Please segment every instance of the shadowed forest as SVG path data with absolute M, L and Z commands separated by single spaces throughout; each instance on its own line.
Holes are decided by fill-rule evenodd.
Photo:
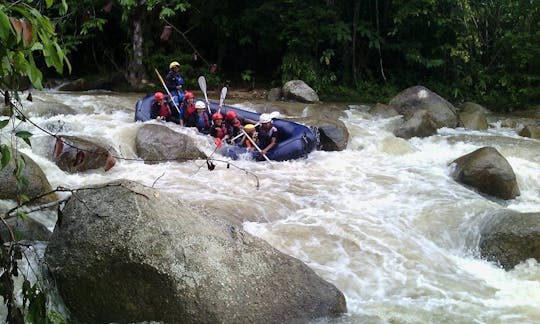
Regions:
M 336 1 L 327 0 L 203 1 L 172 0 L 167 2 L 152 0 L 63 1 L 47 6 L 50 1 L 39 2 L 36 8 L 50 19 L 56 31 L 58 43 L 72 66 L 71 75 L 64 70 L 64 77 L 73 78 L 80 76 L 106 76 L 126 85 L 125 90 L 144 89 L 147 83 L 157 83 L 154 67 L 164 73 L 170 61 L 179 61 L 188 88 L 195 88 L 197 75 L 204 74 L 215 87 L 225 85 L 250 88 L 279 86 L 290 79 L 302 79 L 318 92 L 322 100 L 338 100 L 384 101 L 406 87 L 421 84 L 455 102 L 472 100 L 500 111 L 523 109 L 538 104 L 540 97 L 540 0 L 416 0 L 408 1 L 374 0 Z M 51 69 L 45 76 L 58 77 Z

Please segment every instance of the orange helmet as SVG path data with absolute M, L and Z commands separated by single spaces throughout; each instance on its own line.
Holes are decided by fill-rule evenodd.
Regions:
M 165 99 L 164 98 L 164 94 L 160 92 L 156 92 L 154 95 L 154 99 L 157 100 Z
M 219 113 L 216 113 L 212 115 L 212 120 L 223 119 L 223 115 Z

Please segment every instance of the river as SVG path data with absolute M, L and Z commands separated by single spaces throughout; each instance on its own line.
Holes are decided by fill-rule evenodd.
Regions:
M 331 105 L 346 125 L 350 133 L 348 148 L 340 152 L 315 151 L 306 159 L 278 163 L 234 161 L 230 168 L 217 160 L 214 171 L 208 170 L 204 161 L 170 162 L 151 165 L 137 161 L 134 138 L 141 123 L 134 123 L 134 105 L 140 94 L 122 94 L 103 92 L 68 93 L 49 90 L 33 93 L 34 102 L 23 100 L 24 108 L 31 120 L 42 127 L 59 130 L 64 134 L 90 136 L 115 149 L 119 155 L 130 160 L 121 160 L 109 171 L 98 170 L 68 175 L 46 158 L 39 147 L 23 148 L 43 169 L 52 185 L 72 188 L 125 178 L 166 190 L 197 204 L 222 208 L 223 215 L 242 215 L 246 231 L 265 240 L 278 249 L 303 261 L 324 278 L 338 287 L 346 297 L 349 312 L 339 319 L 318 321 L 336 323 L 540 323 L 540 265 L 532 259 L 509 272 L 478 258 L 479 225 L 485 217 L 502 208 L 526 212 L 540 212 L 540 141 L 519 137 L 513 129 L 501 127 L 494 119 L 488 131 L 470 131 L 462 129 L 441 129 L 435 136 L 405 140 L 394 137 L 390 130 L 395 118 L 379 118 L 371 116 L 360 106 Z M 449 162 L 482 146 L 493 146 L 507 159 L 516 173 L 521 195 L 506 202 L 491 200 L 455 182 L 450 176 Z M 280 104 L 283 116 L 312 114 L 324 108 L 320 106 L 295 103 Z M 249 110 L 275 109 L 271 103 L 227 99 L 225 103 Z M 46 116 L 51 106 L 64 104 L 77 109 L 78 114 Z M 47 135 L 26 123 L 36 140 Z M 48 219 L 48 224 L 52 229 L 55 219 Z

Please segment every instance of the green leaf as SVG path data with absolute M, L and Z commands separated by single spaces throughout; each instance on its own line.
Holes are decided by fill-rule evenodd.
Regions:
M 33 134 L 27 131 L 19 131 L 15 133 L 15 137 L 16 136 L 23 139 L 30 147 L 31 145 L 29 139 L 32 135 Z
M 17 217 L 25 221 L 27 221 L 29 218 L 27 214 L 21 210 L 18 210 L 17 213 Z
M 9 148 L 6 144 L 2 144 L 1 147 L 1 155 L 2 153 L 1 160 L 1 169 L 3 169 L 8 165 L 11 158 L 11 154 Z
M 0 39 L 4 40 L 8 38 L 10 34 L 14 33 L 11 24 L 7 15 L 3 12 L 4 8 L 3 7 L 1 11 L 0 9 Z
M 52 6 L 53 2 L 53 0 L 46 0 L 46 7 L 49 8 Z
M 7 126 L 9 122 L 9 119 L 4 119 L 6 120 L 1 120 L 0 123 L 0 129 L 1 129 Z

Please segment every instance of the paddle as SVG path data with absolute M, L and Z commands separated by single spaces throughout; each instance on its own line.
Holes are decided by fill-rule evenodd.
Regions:
M 154 68 L 154 69 L 162 84 L 174 105 L 180 117 L 181 117 L 180 114 L 181 114 L 179 109 L 177 105 L 174 101 L 173 97 L 170 92 L 168 88 L 166 86 L 164 81 L 162 77 L 156 68 Z M 183 122 L 181 118 L 180 118 L 181 124 L 182 126 L 183 124 Z
M 271 118 L 272 119 L 277 118 L 281 115 L 280 114 L 278 111 L 274 111 L 269 114 Z M 241 133 L 231 139 L 231 142 L 233 142 L 237 139 L 241 137 L 243 134 Z M 261 124 L 258 122 L 254 125 L 255 127 L 259 125 Z
M 241 131 L 246 137 L 254 146 L 263 156 L 269 163 L 272 163 L 270 159 L 265 155 L 267 154 L 262 153 L 262 150 L 260 148 L 244 129 L 241 129 Z
M 224 102 L 227 92 L 227 87 L 223 87 L 221 91 L 220 102 L 219 104 L 218 113 L 220 113 L 221 109 L 223 106 Z
M 212 113 L 210 109 L 210 106 L 207 95 L 207 86 L 206 81 L 204 76 L 200 76 L 198 79 L 198 81 L 200 88 L 204 95 L 208 110 L 209 114 L 212 115 Z

